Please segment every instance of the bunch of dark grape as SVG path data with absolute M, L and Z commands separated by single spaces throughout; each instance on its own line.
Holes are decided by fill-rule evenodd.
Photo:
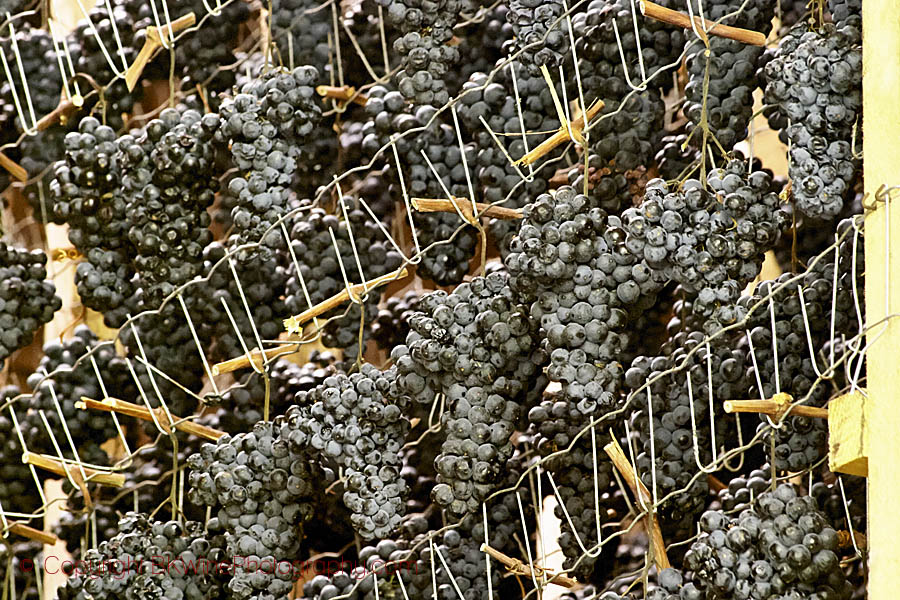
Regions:
M 396 347 L 392 354 L 400 376 L 399 387 L 419 404 L 432 405 L 437 394 L 445 394 L 450 405 L 442 418 L 442 425 L 447 434 L 440 454 L 435 461 L 439 479 L 431 495 L 437 503 L 459 516 L 475 511 L 492 490 L 513 450 L 510 438 L 523 411 L 523 405 L 533 401 L 532 394 L 542 389 L 540 371 L 545 356 L 536 343 L 534 325 L 528 314 L 528 306 L 517 303 L 510 288 L 508 275 L 498 272 L 461 284 L 450 294 L 438 290 L 419 299 L 418 312 L 409 319 L 411 330 L 406 345 Z
M 740 514 L 745 510 L 752 507 L 763 493 L 770 490 L 771 486 L 772 468 L 767 462 L 759 468 L 750 471 L 748 475 L 742 475 L 734 478 L 728 483 L 727 487 L 718 493 L 718 499 L 721 506 L 721 511 L 730 516 Z
M 336 215 L 329 215 L 321 208 L 310 208 L 297 214 L 291 227 L 286 304 L 289 311 L 296 315 L 345 290 L 347 286 L 363 283 L 361 276 L 367 282 L 400 268 L 402 258 L 367 214 L 359 209 L 346 209 L 347 219 L 343 219 L 343 210 Z M 353 365 L 364 348 L 359 345 L 360 337 L 365 344 L 369 325 L 376 316 L 381 289 L 372 289 L 356 302 L 348 302 L 321 316 L 322 336 L 323 345 L 343 350 L 344 366 L 348 368 Z
M 475 72 L 464 85 L 458 110 L 462 124 L 471 134 L 477 148 L 477 157 L 472 170 L 480 188 L 483 202 L 513 208 L 522 208 L 546 190 L 548 172 L 563 154 L 564 148 L 559 148 L 547 154 L 537 167 L 528 167 L 529 174 L 532 168 L 536 175 L 529 181 L 523 178 L 523 167 L 516 167 L 510 162 L 519 160 L 540 141 L 530 132 L 551 132 L 559 129 L 560 124 L 549 88 L 541 76 L 533 76 L 520 63 L 514 62 L 494 75 L 492 80 L 483 72 Z M 509 250 L 509 243 L 517 227 L 515 220 L 490 219 L 489 232 L 504 258 Z M 557 85 L 556 93 L 562 97 L 562 87 Z M 483 119 L 494 135 L 490 134 L 482 123 Z
M 693 533 L 694 522 L 705 507 L 708 489 L 707 477 L 699 470 L 712 462 L 714 449 L 719 457 L 723 454 L 726 440 L 735 439 L 735 430 L 720 407 L 723 400 L 740 398 L 748 387 L 746 358 L 743 352 L 732 348 L 726 339 L 718 338 L 710 343 L 698 332 L 676 334 L 663 348 L 660 357 L 637 357 L 625 376 L 625 384 L 634 392 L 629 401 L 633 410 L 633 429 L 640 437 L 637 465 L 642 480 L 649 490 L 657 490 L 655 497 L 662 498 L 674 492 L 670 500 L 658 507 L 660 523 L 671 539 L 683 539 Z
M 20 156 L 19 163 L 26 171 L 31 182 L 24 186 L 23 192 L 32 209 L 32 213 L 36 219 L 43 223 L 49 222 L 54 219 L 54 208 L 52 204 L 53 199 L 50 193 L 50 182 L 53 178 L 53 165 L 65 156 L 65 138 L 69 131 L 69 127 L 61 126 L 52 126 L 32 136 L 25 136 L 19 145 Z
M 321 75 L 327 75 L 331 69 L 332 53 L 329 38 L 334 32 L 332 21 L 334 11 L 338 7 L 324 6 L 315 0 L 273 0 L 272 5 L 271 24 L 273 37 L 283 64 L 296 65 L 306 64 L 315 67 Z M 340 44 L 346 48 L 343 52 L 352 51 L 343 39 Z
M 453 27 L 458 21 L 463 21 L 469 16 L 474 14 L 478 6 L 471 0 L 440 0 L 434 1 L 412 0 L 377 0 L 386 7 L 386 16 L 400 35 L 394 41 L 393 48 L 401 57 L 401 68 L 395 79 L 399 90 L 407 100 L 416 105 L 443 106 L 450 100 L 446 80 L 448 73 L 460 59 L 459 49 L 449 43 L 454 34 Z
M 655 303 L 655 295 L 666 283 L 660 272 L 650 269 L 642 258 L 631 253 L 625 245 L 626 235 L 617 216 L 609 216 L 572 188 L 565 186 L 527 206 L 518 235 L 512 240 L 506 264 L 510 271 L 510 284 L 520 297 L 532 300 L 531 317 L 540 323 L 545 353 L 549 354 L 548 379 L 562 383 L 563 398 L 555 403 L 546 400 L 528 414 L 530 422 L 540 434 L 537 444 L 541 453 L 549 453 L 568 446 L 585 428 L 592 417 L 603 415 L 616 407 L 624 368 L 619 359 L 629 343 L 628 322 Z
M 92 537 L 88 534 L 89 528 L 96 528 L 97 543 L 110 540 L 118 534 L 119 513 L 110 505 L 105 503 L 94 504 L 94 512 L 74 512 L 70 509 L 63 512 L 53 531 L 65 544 L 66 550 L 76 561 L 84 558 L 84 551 L 90 544 Z
M 866 486 L 864 478 L 843 474 L 834 474 L 824 473 L 826 477 L 830 475 L 841 480 L 828 483 L 824 481 L 819 481 L 813 484 L 808 494 L 816 500 L 818 508 L 828 519 L 832 527 L 836 530 L 848 530 L 851 526 L 854 531 L 864 531 L 866 526 Z M 850 521 L 848 526 L 848 512 Z
M 56 294 L 55 284 L 47 280 L 46 262 L 48 257 L 42 251 L 17 248 L 0 241 L 0 364 L 15 351 L 30 344 L 36 331 L 44 324 L 51 321 L 55 312 L 61 308 L 62 302 Z
M 0 490 L 0 501 L 5 511 L 28 513 L 38 510 L 40 505 L 39 496 L 33 489 L 35 483 L 29 471 L 29 467 L 22 462 L 23 448 L 8 410 L 0 418 L 0 472 L 4 482 Z M 20 395 L 20 389 L 15 386 L 6 386 L 0 389 L 0 402 L 5 403 L 9 402 Z M 21 416 L 21 409 L 17 416 Z
M 125 115 L 130 115 L 141 98 L 143 88 L 137 85 L 133 91 L 128 90 L 124 78 L 116 75 L 124 72 L 134 61 L 140 48 L 134 33 L 134 19 L 124 4 L 98 2 L 78 24 L 70 35 L 71 43 L 77 48 L 73 57 L 75 72 L 88 74 L 98 85 L 104 86 L 102 101 L 97 104 L 104 117 L 103 122 L 117 132 L 125 127 Z
M 38 411 L 43 411 L 64 456 L 72 458 L 72 451 L 60 419 L 60 410 L 82 461 L 103 465 L 110 461 L 100 445 L 109 439 L 118 436 L 118 430 L 111 414 L 98 411 L 78 409 L 75 405 L 84 397 L 99 401 L 109 397 L 132 400 L 134 392 L 134 384 L 125 361 L 117 356 L 113 343 L 102 343 L 87 326 L 82 325 L 75 328 L 74 336 L 62 342 L 52 341 L 43 346 L 44 356 L 38 368 L 28 379 L 28 384 L 34 391 L 27 404 L 29 411 L 22 419 L 23 433 L 30 450 L 56 455 L 51 440 Z M 119 420 L 122 424 L 124 417 L 119 416 Z
M 222 141 L 229 141 L 232 158 L 239 174 L 228 183 L 228 192 L 235 200 L 232 216 L 235 243 L 261 243 L 262 250 L 269 251 L 284 247 L 283 235 L 276 224 L 287 213 L 290 196 L 289 186 L 296 169 L 297 161 L 303 159 L 303 146 L 316 129 L 321 113 L 314 87 L 319 74 L 314 67 L 304 66 L 289 71 L 273 69 L 246 84 L 233 100 L 224 103 L 220 110 L 222 125 L 219 136 Z
M 4 143 L 15 141 L 26 130 L 32 130 L 36 122 L 55 109 L 60 102 L 62 82 L 51 35 L 45 30 L 34 27 L 26 21 L 14 22 L 15 40 L 11 38 L 0 39 L 0 43 L 12 75 L 12 82 L 4 76 L 0 89 L 0 137 Z M 17 105 L 22 109 L 21 118 Z
M 851 21 L 837 28 L 828 24 L 820 31 L 808 31 L 800 24 L 783 39 L 775 56 L 765 67 L 766 86 L 764 100 L 769 107 L 766 114 L 772 127 L 781 130 L 781 137 L 790 144 L 790 175 L 793 196 L 797 207 L 804 215 L 819 219 L 834 217 L 840 212 L 852 189 L 859 163 L 851 143 L 858 131 L 861 108 L 861 44 L 858 24 Z
M 545 66 L 553 72 L 564 60 L 569 50 L 569 33 L 564 15 L 565 9 L 563 0 L 554 0 L 547 2 L 539 0 L 511 0 L 508 4 L 507 19 L 515 36 L 515 45 L 510 50 L 520 51 L 518 58 L 529 70 L 534 75 L 540 75 L 540 66 Z
M 750 316 L 747 324 L 746 361 L 751 370 L 751 398 L 771 398 L 777 393 L 787 393 L 793 402 L 806 406 L 823 407 L 829 399 L 831 386 L 817 375 L 825 366 L 817 355 L 810 355 L 809 339 L 814 349 L 821 348 L 830 334 L 831 281 L 809 271 L 801 280 L 791 273 L 783 274 L 774 281 L 760 283 L 754 295 L 746 299 L 747 307 L 761 304 Z M 774 427 L 768 435 L 774 435 L 775 452 L 773 457 L 776 468 L 780 470 L 800 471 L 817 462 L 827 451 L 827 421 L 789 414 L 784 420 L 774 422 Z M 759 426 L 765 428 L 767 421 L 763 419 Z M 757 381 L 762 383 L 762 390 L 758 389 Z
M 369 100 L 364 108 L 369 119 L 363 127 L 362 151 L 367 160 L 377 159 L 378 163 L 390 165 L 389 174 L 393 190 L 398 196 L 405 193 L 410 197 L 445 198 L 446 193 L 423 156 L 425 152 L 450 194 L 456 197 L 468 198 L 469 193 L 455 132 L 435 118 L 435 109 L 429 106 L 421 106 L 415 109 L 405 101 L 401 93 L 381 86 L 375 86 L 368 91 Z M 475 228 L 468 225 L 455 213 L 422 213 L 415 211 L 413 218 L 418 245 L 423 252 L 416 274 L 440 285 L 454 285 L 460 282 L 469 269 L 469 262 L 474 255 L 476 243 Z M 473 146 L 466 147 L 468 168 L 473 169 L 475 159 Z M 398 173 L 390 143 L 394 139 L 402 173 Z
M 142 313 L 121 329 L 121 338 L 127 349 L 139 383 L 152 407 L 160 407 L 160 398 L 164 400 L 172 414 L 184 417 L 193 414 L 198 404 L 196 394 L 201 391 L 205 372 L 199 348 L 194 337 L 195 332 L 201 348 L 207 348 L 212 338 L 212 323 L 208 299 L 186 292 L 182 297 L 185 303 L 184 307 L 177 301 L 169 302 L 155 311 Z M 141 305 L 140 295 L 135 298 L 135 304 Z M 154 424 L 147 422 L 144 427 L 152 429 Z M 191 286 L 187 289 L 195 292 L 197 286 Z M 193 323 L 193 334 L 188 319 Z
M 169 598 L 175 597 L 196 600 L 224 595 L 228 578 L 220 564 L 226 561 L 225 540 L 217 519 L 210 519 L 205 526 L 199 522 L 153 521 L 144 514 L 130 512 L 119 521 L 117 536 L 84 553 L 84 567 L 70 576 L 65 585 L 58 590 L 60 600 L 85 600 L 89 598 L 104 600 L 124 597 L 127 593 L 144 597 Z
M 445 77 L 445 81 L 452 97 L 457 95 L 466 81 L 476 72 L 488 73 L 505 55 L 504 48 L 514 37 L 514 29 L 508 22 L 508 8 L 506 4 L 501 3 L 481 8 L 475 15 L 465 28 L 457 28 L 456 33 L 459 38 L 459 43 L 456 47 L 460 55 L 459 63 Z
M 128 226 L 126 199 L 120 192 L 122 173 L 115 131 L 92 117 L 85 117 L 79 122 L 78 129 L 65 135 L 65 159 L 54 164 L 54 178 L 49 185 L 54 222 L 69 224 L 69 240 L 86 258 L 76 267 L 76 282 L 83 305 L 103 313 L 106 324 L 119 327 L 125 316 L 116 310 L 135 294 L 133 265 L 134 249 L 127 238 Z
M 626 248 L 636 255 L 643 257 L 651 268 L 662 271 L 666 277 L 679 283 L 687 293 L 697 296 L 693 301 L 694 312 L 708 319 L 703 327 L 709 334 L 736 322 L 743 316 L 737 302 L 741 291 L 760 271 L 764 252 L 775 245 L 786 222 L 786 213 L 780 210 L 779 199 L 772 189 L 771 177 L 763 171 L 748 173 L 743 162 L 732 160 L 722 169 L 715 169 L 708 174 L 705 187 L 699 180 L 689 179 L 677 190 L 670 191 L 664 181 L 657 179 L 649 183 L 641 206 L 623 212 L 622 221 L 627 232 Z
M 661 141 L 662 148 L 658 152 L 655 159 L 659 176 L 668 181 L 679 180 L 684 176 L 699 157 L 698 150 L 688 144 L 687 134 L 664 136 Z
M 217 520 L 226 533 L 227 555 L 245 557 L 236 567 L 226 587 L 230 597 L 241 599 L 258 599 L 283 597 L 291 591 L 293 575 L 290 570 L 276 569 L 263 570 L 259 566 L 264 561 L 282 561 L 295 555 L 299 548 L 303 524 L 312 517 L 314 497 L 326 483 L 314 476 L 309 455 L 294 450 L 298 445 L 294 441 L 300 434 L 290 414 L 286 417 L 276 417 L 274 421 L 260 421 L 249 431 L 232 436 L 225 434 L 214 444 L 204 444 L 200 452 L 191 455 L 188 462 L 191 469 L 189 498 L 193 503 L 217 510 Z M 256 560 L 256 568 L 246 562 L 251 558 Z
M 396 370 L 381 371 L 365 363 L 358 372 L 351 375 L 337 374 L 326 378 L 323 384 L 309 391 L 298 392 L 295 399 L 296 406 L 288 410 L 287 419 L 292 429 L 289 439 L 293 451 L 320 455 L 322 459 L 344 469 L 346 477 L 344 503 L 351 512 L 351 522 L 363 540 L 387 536 L 399 526 L 407 490 L 405 482 L 399 476 L 401 467 L 400 450 L 409 427 L 409 419 L 403 415 L 406 401 L 396 388 Z
M 210 113 L 203 116 L 192 110 L 181 112 L 175 109 L 167 109 L 148 123 L 140 136 L 123 135 L 118 141 L 120 167 L 124 174 L 121 182 L 126 202 L 126 216 L 128 220 L 128 238 L 135 250 L 134 266 L 141 285 L 146 309 L 155 308 L 178 288 L 200 274 L 203 263 L 203 250 L 211 241 L 210 218 L 206 209 L 212 204 L 218 185 L 215 168 L 215 148 L 211 143 L 221 123 L 217 114 Z
M 709 42 L 708 46 L 695 39 L 688 43 L 686 63 L 689 79 L 685 89 L 686 102 L 683 111 L 690 121 L 688 127 L 693 130 L 690 141 L 696 147 L 703 148 L 704 143 L 727 153 L 739 142 L 747 138 L 749 123 L 753 113 L 753 91 L 758 87 L 757 72 L 758 62 L 764 51 L 761 47 L 715 36 Z M 767 33 L 774 15 L 776 1 L 766 0 L 744 7 L 737 0 L 719 0 L 704 4 L 706 18 L 716 22 Z M 698 129 L 704 122 L 714 139 L 706 139 L 705 132 Z M 697 15 L 699 6 L 695 6 L 694 10 Z
M 278 254 L 250 254 L 241 261 L 234 256 L 226 258 L 226 247 L 214 241 L 203 250 L 203 272 L 207 279 L 199 287 L 197 294 L 206 299 L 202 307 L 209 311 L 207 323 L 212 324 L 215 342 L 211 355 L 217 360 L 225 360 L 244 354 L 244 347 L 251 349 L 258 346 L 257 334 L 260 340 L 274 340 L 284 329 L 283 320 L 290 315 L 284 296 L 288 279 L 288 273 L 283 266 L 284 257 Z M 232 324 L 232 318 L 237 327 Z
M 606 104 L 591 124 L 588 141 L 591 152 L 599 156 L 604 166 L 623 174 L 640 166 L 647 166 L 661 147 L 665 107 L 659 91 L 672 76 L 663 69 L 675 67 L 685 45 L 685 31 L 651 20 L 643 20 L 637 34 L 633 21 L 633 7 L 628 0 L 596 0 L 589 3 L 585 11 L 573 15 L 572 23 L 585 103 L 589 106 L 598 98 Z M 568 98 L 573 98 L 579 93 L 573 89 Z M 646 85 L 641 85 L 644 77 L 651 81 Z M 628 82 L 639 89 L 633 91 Z
M 754 508 L 745 509 L 738 517 L 729 517 L 718 511 L 707 511 L 700 519 L 701 534 L 685 556 L 685 567 L 693 573 L 692 586 L 707 598 L 717 599 L 732 598 L 736 599 L 798 597 L 824 597 L 849 600 L 852 590 L 840 566 L 837 554 L 838 536 L 824 515 L 818 511 L 815 500 L 808 496 L 800 496 L 790 484 L 781 484 L 774 491 L 761 494 Z

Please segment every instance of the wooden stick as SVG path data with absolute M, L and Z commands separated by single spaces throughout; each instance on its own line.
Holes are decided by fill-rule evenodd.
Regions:
M 770 400 L 740 400 L 724 401 L 724 408 L 727 413 L 757 413 L 770 415 L 780 419 L 785 415 L 828 419 L 828 409 L 801 405 L 792 406 L 793 399 L 788 393 L 775 394 Z
M 475 202 L 478 217 L 482 216 L 508 220 L 519 219 L 523 217 L 523 209 L 515 209 L 483 203 Z M 453 202 L 447 199 L 410 198 L 411 203 L 414 209 L 423 212 L 440 212 L 455 213 L 456 209 Z M 456 205 L 460 210 L 470 221 L 474 220 L 471 200 L 464 198 L 454 198 Z
M 57 459 L 25 451 L 22 457 L 23 463 L 33 465 L 37 467 L 64 477 L 71 476 L 77 481 L 81 479 L 80 472 L 82 469 L 73 464 L 63 463 Z M 125 482 L 125 478 L 124 474 L 103 472 L 87 467 L 83 467 L 84 472 L 90 482 L 93 482 L 114 487 L 122 487 Z
M 298 315 L 290 317 L 283 322 L 288 333 L 297 334 L 301 332 L 303 324 L 333 309 L 351 299 L 351 294 L 355 298 L 381 285 L 405 278 L 409 274 L 405 267 L 393 272 L 383 275 L 364 284 L 357 284 L 350 286 L 349 292 L 346 287 L 342 291 Z
M 13 176 L 13 178 L 20 182 L 25 182 L 28 178 L 27 170 L 0 151 L 0 165 Z
M 15 522 L 10 524 L 9 529 L 10 532 L 29 539 L 47 544 L 52 545 L 59 541 L 59 539 L 56 535 L 33 528 L 20 522 Z
M 530 577 L 534 574 L 538 578 L 545 574 L 550 577 L 545 583 L 552 583 L 570 589 L 580 585 L 579 582 L 563 574 L 553 574 L 538 566 L 533 567 L 518 559 L 510 557 L 486 544 L 482 544 L 481 551 L 487 554 L 499 562 L 506 566 L 509 571 L 513 573 Z
M 558 131 L 516 162 L 516 164 L 526 165 L 531 164 L 554 149 L 558 146 L 570 139 L 568 128 L 563 124 Z M 579 135 L 585 124 L 585 116 L 581 113 L 570 125 L 574 133 Z M 603 102 L 599 100 L 587 110 L 587 121 L 590 121 L 605 106 Z
M 645 506 L 652 506 L 652 497 L 645 485 L 636 477 L 635 472 L 623 451 L 617 440 L 614 439 L 603 448 L 620 473 L 635 496 Z M 655 510 L 651 510 L 642 518 L 646 519 L 644 523 L 651 544 L 650 548 L 653 559 L 660 571 L 671 566 L 666 553 L 665 546 L 657 516 Z
M 715 23 L 697 16 L 693 16 L 694 23 L 699 31 L 704 31 L 709 34 L 737 41 L 743 43 L 762 47 L 766 46 L 766 36 L 758 32 Z M 692 25 L 690 16 L 680 12 L 663 7 L 648 0 L 640 0 L 640 8 L 643 15 L 650 18 L 687 29 L 691 29 Z
M 75 404 L 76 408 L 98 410 L 106 412 L 113 412 L 130 416 L 147 421 L 154 421 L 150 411 L 145 407 L 115 398 L 110 398 L 100 401 L 81 396 L 81 401 Z M 173 416 L 175 429 L 185 432 L 210 441 L 215 441 L 226 433 L 188 420 L 179 420 Z M 171 428 L 173 425 L 163 408 L 159 407 L 153 410 L 158 421 L 165 426 Z
M 321 85 L 316 87 L 317 93 L 324 98 L 330 98 L 340 100 L 344 102 L 351 101 L 362 106 L 366 105 L 368 101 L 368 97 L 364 94 L 357 92 L 355 87 L 346 85 L 340 86 Z
M 159 27 L 152 26 L 145 28 L 146 36 L 145 42 L 137 56 L 126 72 L 125 79 L 128 90 L 132 92 L 141 75 L 143 70 L 159 49 L 163 47 L 163 38 L 171 43 L 173 41 L 170 35 L 170 26 L 166 24 Z M 172 35 L 195 24 L 196 20 L 195 14 L 191 12 L 171 22 L 171 31 Z

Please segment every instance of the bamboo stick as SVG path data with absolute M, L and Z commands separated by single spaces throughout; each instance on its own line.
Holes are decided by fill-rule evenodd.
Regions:
M 115 398 L 109 398 L 99 401 L 85 397 L 81 397 L 81 401 L 76 403 L 76 408 L 98 410 L 106 412 L 113 412 L 130 416 L 147 421 L 154 421 L 150 410 L 145 407 Z M 214 441 L 223 436 L 224 432 L 187 420 L 180 420 L 173 416 L 175 429 L 210 441 Z M 158 407 L 153 410 L 157 420 L 166 427 L 171 428 L 173 423 L 162 408 Z
M 828 419 L 828 409 L 801 405 L 792 405 L 793 399 L 788 393 L 775 394 L 770 400 L 733 400 L 724 402 L 725 413 L 757 413 L 770 415 L 780 419 L 785 415 Z
M 364 94 L 358 92 L 355 87 L 347 85 L 341 86 L 321 85 L 316 87 L 316 92 L 324 98 L 328 98 L 340 100 L 344 102 L 350 101 L 362 106 L 366 105 L 368 101 L 368 97 Z
M 472 201 L 466 198 L 454 198 L 453 202 L 447 199 L 410 198 L 411 203 L 414 209 L 420 212 L 441 212 L 454 213 L 458 209 L 471 221 L 475 221 L 472 212 Z M 478 218 L 482 216 L 508 220 L 519 219 L 523 217 L 523 209 L 515 209 L 483 203 L 475 202 Z
M 653 503 L 649 490 L 636 476 L 631 464 L 626 457 L 617 440 L 614 439 L 603 448 L 634 494 L 644 506 L 651 507 Z M 655 509 L 651 509 L 643 517 L 648 536 L 653 560 L 659 570 L 667 569 L 671 566 L 666 553 L 665 546 Z
M 152 26 L 145 28 L 146 38 L 144 44 L 136 58 L 126 71 L 125 79 L 128 90 L 133 91 L 144 69 L 159 49 L 163 47 L 162 39 L 166 39 L 171 44 L 173 40 L 169 32 L 173 35 L 195 24 L 196 20 L 195 14 L 191 12 L 171 22 L 171 29 L 168 23 L 159 27 Z
M 539 579 L 543 574 L 548 576 L 546 583 L 556 584 L 566 588 L 573 588 L 579 586 L 579 582 L 563 574 L 553 574 L 538 566 L 531 566 L 519 559 L 510 557 L 486 544 L 482 544 L 481 551 L 487 554 L 505 566 L 511 572 L 530 577 L 533 575 Z
M 697 28 L 705 33 L 737 41 L 743 43 L 762 47 L 766 46 L 766 36 L 758 32 L 715 23 L 694 15 L 693 20 Z M 650 18 L 687 29 L 692 29 L 692 24 L 690 16 L 680 12 L 663 7 L 648 0 L 640 0 L 640 8 L 643 15 Z
M 125 482 L 125 478 L 124 474 L 116 473 L 102 472 L 88 467 L 77 467 L 76 465 L 64 463 L 56 459 L 26 451 L 23 453 L 22 460 L 24 464 L 30 464 L 47 471 L 58 475 L 66 477 L 70 476 L 78 482 L 81 478 L 80 473 L 82 469 L 87 477 L 88 481 L 110 486 L 115 487 L 122 487 Z
M 59 539 L 56 535 L 36 529 L 20 522 L 15 522 L 10 524 L 9 529 L 10 532 L 23 537 L 46 544 L 54 545 Z
M 563 143 L 570 139 L 569 130 L 565 123 L 564 123 L 557 132 L 540 144 L 517 161 L 516 164 L 525 165 L 531 164 Z M 605 105 L 602 101 L 598 100 L 587 111 L 587 118 L 582 114 L 569 124 L 575 135 L 580 135 L 581 130 L 584 128 L 586 120 L 589 121 L 600 112 Z
M 897 100 L 897 91 L 900 87 L 900 4 L 895 0 L 866 0 L 863 4 L 863 112 L 862 141 L 864 158 L 863 175 L 865 194 L 876 200 L 874 209 L 865 214 L 865 300 L 867 331 L 866 377 L 868 398 L 866 415 L 868 456 L 868 510 L 867 514 L 868 576 L 867 592 L 869 600 L 892 600 L 897 597 L 897 576 L 900 571 L 900 519 L 897 514 L 897 496 L 900 489 L 900 415 L 896 400 L 900 382 L 897 351 L 900 346 L 900 321 L 895 317 L 900 311 L 900 205 L 900 189 L 881 187 L 898 185 L 898 157 L 900 153 L 900 104 Z
M 303 324 L 337 307 L 343 303 L 351 299 L 351 294 L 356 298 L 375 288 L 393 281 L 405 278 L 409 273 L 405 267 L 393 272 L 383 275 L 364 284 L 358 284 L 350 286 L 349 291 L 346 287 L 340 292 L 302 313 L 285 320 L 284 325 L 288 333 L 295 334 L 300 333 Z

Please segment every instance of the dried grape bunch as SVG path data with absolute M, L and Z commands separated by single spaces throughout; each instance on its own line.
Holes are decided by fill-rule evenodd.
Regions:
M 160 598 L 176 597 L 194 600 L 224 594 L 228 575 L 222 572 L 221 565 L 226 559 L 225 540 L 217 519 L 211 519 L 205 526 L 199 522 L 151 521 L 145 514 L 130 512 L 119 521 L 117 535 L 84 553 L 84 568 L 74 573 L 58 591 L 60 600 L 113 599 L 129 594 Z
M 699 522 L 701 533 L 685 556 L 685 567 L 693 573 L 692 585 L 713 599 L 726 598 L 826 597 L 847 600 L 851 597 L 851 588 L 840 566 L 837 554 L 838 536 L 824 515 L 817 510 L 816 501 L 808 496 L 802 496 L 789 484 L 781 484 L 775 490 L 762 494 L 754 507 L 746 510 L 736 517 L 729 517 L 718 511 L 705 512 Z
M 819 219 L 831 218 L 838 214 L 851 193 L 859 162 L 852 144 L 861 113 L 861 38 L 858 24 L 851 22 L 838 26 L 826 25 L 821 31 L 806 31 L 804 26 L 797 26 L 782 41 L 774 57 L 765 67 L 765 103 L 772 106 L 766 112 L 771 127 L 781 130 L 782 140 L 790 142 L 790 176 L 796 206 L 804 215 Z

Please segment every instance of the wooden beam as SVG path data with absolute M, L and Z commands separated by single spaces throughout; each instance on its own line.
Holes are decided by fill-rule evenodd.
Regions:
M 10 524 L 9 529 L 10 532 L 23 537 L 46 544 L 54 545 L 58 540 L 58 537 L 51 533 L 42 531 L 20 522 L 15 522 Z
M 569 125 L 573 135 L 580 136 L 581 132 L 585 125 L 586 120 L 588 122 L 601 111 L 605 105 L 603 101 L 597 100 L 587 111 L 587 120 L 583 114 L 578 115 L 570 124 L 563 123 L 557 132 L 529 152 L 516 162 L 516 164 L 528 165 L 533 163 L 560 145 L 571 139 Z
M 152 26 L 145 28 L 146 36 L 144 44 L 136 58 L 128 68 L 125 74 L 125 79 L 128 90 L 133 91 L 146 65 L 163 46 L 162 40 L 165 39 L 172 44 L 172 36 L 170 36 L 170 25 L 166 24 L 159 27 Z M 196 18 L 195 13 L 191 12 L 171 22 L 171 31 L 173 35 L 195 24 Z
M 57 459 L 30 452 L 24 452 L 22 458 L 23 463 L 32 465 L 63 477 L 70 476 L 78 482 L 81 478 L 80 474 L 82 469 L 75 464 L 69 463 L 63 463 Z M 82 467 L 88 481 L 114 487 L 122 487 L 125 482 L 125 474 L 99 471 L 88 467 Z
M 438 212 L 455 213 L 457 209 L 465 215 L 470 222 L 475 221 L 472 212 L 472 202 L 467 198 L 456 198 L 452 201 L 448 199 L 411 198 L 410 201 L 414 209 L 420 212 Z M 515 209 L 483 203 L 476 202 L 475 207 L 479 217 L 489 217 L 508 220 L 523 219 L 523 209 Z
M 867 440 L 867 403 L 865 394 L 861 391 L 855 391 L 833 399 L 829 404 L 829 467 L 831 471 L 866 477 L 868 473 L 868 460 L 869 450 Z
M 897 100 L 897 91 L 900 87 L 900 4 L 895 0 L 866 0 L 863 4 L 863 115 L 864 192 L 877 206 L 865 216 L 865 295 L 867 335 L 868 450 L 868 598 L 872 600 L 891 600 L 897 597 L 897 575 L 900 571 L 900 519 L 897 515 L 897 494 L 900 489 L 900 415 L 896 400 L 900 382 L 898 351 L 900 347 L 900 320 L 887 316 L 900 314 L 900 204 L 900 190 L 880 191 L 881 187 L 900 185 L 900 104 Z M 886 202 L 893 202 L 890 213 Z

